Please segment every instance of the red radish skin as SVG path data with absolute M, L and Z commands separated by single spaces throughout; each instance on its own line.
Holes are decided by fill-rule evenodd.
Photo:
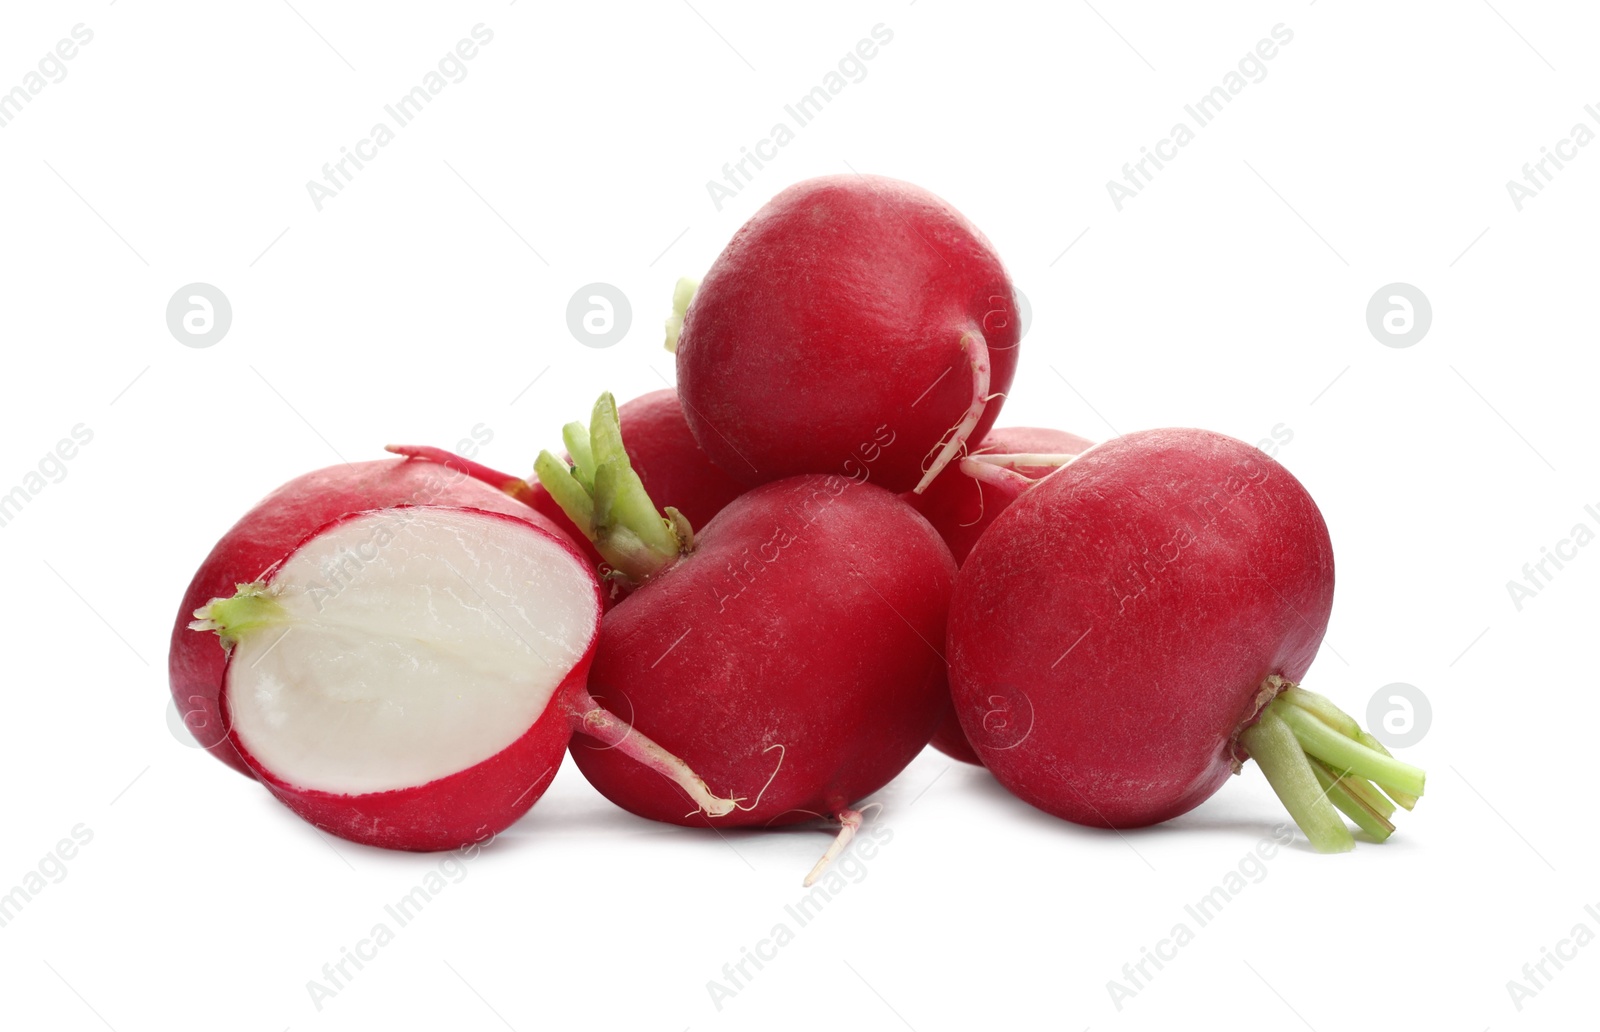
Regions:
M 962 564 L 981 535 L 1006 507 L 1037 481 L 1092 446 L 1093 442 L 1072 433 L 1046 428 L 1014 427 L 993 429 L 965 460 L 942 473 L 923 494 L 907 493 L 904 497 L 931 522 L 949 547 L 958 564 Z M 982 763 L 966 738 L 953 708 L 949 709 L 929 743 L 952 758 L 975 765 Z M 997 464 L 985 459 L 1014 456 L 1051 461 L 1032 464 L 1007 461 Z
M 696 534 L 695 550 L 618 604 L 605 618 L 589 687 L 597 699 L 692 765 L 705 763 L 711 783 L 736 785 L 748 799 L 735 813 L 715 819 L 716 826 L 788 824 L 840 813 L 893 778 L 926 744 L 944 704 L 943 617 L 956 567 L 932 527 L 894 494 L 843 477 L 805 476 L 763 486 L 739 498 Z M 580 770 L 607 798 L 638 815 L 677 824 L 705 826 L 674 786 L 647 772 L 645 778 L 579 735 L 571 750 Z
M 934 528 L 899 496 L 840 475 L 806 475 L 763 485 L 737 498 L 698 531 L 678 516 L 663 520 L 627 464 L 609 395 L 596 403 L 585 457 L 568 466 L 546 451 L 535 465 L 541 481 L 574 515 L 575 524 L 596 527 L 597 546 L 637 587 L 604 616 L 589 690 L 667 749 L 684 750 L 739 789 L 739 806 L 714 820 L 718 826 L 781 825 L 830 816 L 841 825 L 840 836 L 811 877 L 842 849 L 862 820 L 853 802 L 885 785 L 925 746 L 947 701 L 942 637 L 956 565 Z M 570 749 L 579 768 L 603 795 L 637 815 L 676 824 L 703 825 L 674 786 L 655 776 L 639 777 L 608 750 L 577 736 Z
M 501 472 L 476 461 L 435 446 L 403 445 L 387 445 L 386 451 L 406 458 L 423 460 L 422 464 L 435 465 L 494 488 L 534 510 L 579 549 L 592 566 L 603 562 L 588 539 L 541 485 Z
M 1176 429 L 1134 433 L 1092 448 L 1021 496 L 998 518 L 970 554 L 959 575 L 949 625 L 951 687 L 961 724 L 981 760 L 1007 789 L 1042 810 L 1081 824 L 1123 829 L 1154 824 L 1186 812 L 1211 796 L 1251 753 L 1318 850 L 1348 849 L 1353 841 L 1334 804 L 1381 841 L 1394 807 L 1366 779 L 1377 781 L 1394 801 L 1408 807 L 1422 788 L 1422 772 L 1389 757 L 1332 704 L 1297 687 L 1322 642 L 1333 600 L 1334 558 L 1323 518 L 1302 485 L 1277 462 L 1244 443 L 1204 430 Z M 1318 790 L 1319 767 L 1335 784 Z
M 229 743 L 219 701 L 227 655 L 214 638 L 188 630 L 195 610 L 215 598 L 232 594 L 238 584 L 254 581 L 266 574 L 314 530 L 349 513 L 400 505 L 455 504 L 522 516 L 527 510 L 501 493 L 435 463 L 380 460 L 335 466 L 308 473 L 279 487 L 244 515 L 212 550 L 196 572 L 180 604 L 170 640 L 169 681 L 179 713 L 198 743 L 235 770 L 254 776 Z
M 273 493 L 221 540 L 191 587 L 191 598 L 202 597 L 213 582 L 225 585 L 173 641 L 174 686 L 226 731 L 212 751 L 259 779 L 291 810 L 326 831 L 367 845 L 422 851 L 454 848 L 495 835 L 527 811 L 547 787 L 576 728 L 674 781 L 710 813 L 728 812 L 735 801 L 717 798 L 681 762 L 595 704 L 584 687 L 600 626 L 599 583 L 580 552 L 546 520 L 504 494 L 439 464 L 397 460 L 332 468 L 302 477 Z M 315 524 L 330 508 L 366 506 Z M 215 669 L 216 682 L 199 680 Z
M 807 180 L 782 191 L 739 229 L 688 302 L 676 344 L 678 385 L 690 429 L 713 462 L 751 486 L 802 473 L 852 473 L 851 465 L 882 446 L 871 467 L 872 482 L 898 492 L 922 487 L 992 426 L 1015 373 L 1020 326 L 1012 283 L 988 240 L 953 207 L 920 187 L 880 176 L 844 175 Z

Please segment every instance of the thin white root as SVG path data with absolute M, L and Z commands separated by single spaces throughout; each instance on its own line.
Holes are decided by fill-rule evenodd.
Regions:
M 987 345 L 982 335 L 974 330 L 963 335 L 960 346 L 968 356 L 973 378 L 972 399 L 966 412 L 958 423 L 948 431 L 934 450 L 936 454 L 913 492 L 920 495 L 954 458 L 964 450 L 968 439 L 981 419 L 989 399 L 991 367 Z
M 852 840 L 864 821 L 864 815 L 859 811 L 844 809 L 836 813 L 841 825 L 837 835 L 827 850 L 811 870 L 804 881 L 804 887 L 810 887 L 820 878 L 830 864 L 842 853 Z
M 1077 458 L 1077 454 L 1061 453 L 1007 453 L 977 452 L 968 457 L 972 460 L 1009 469 L 1028 467 L 1059 467 L 1067 464 Z
M 775 744 L 763 750 L 763 755 L 775 749 L 780 750 L 780 755 L 776 766 L 754 801 L 747 805 L 738 805 L 743 802 L 745 797 L 739 797 L 734 800 L 734 809 L 746 812 L 752 811 L 759 806 L 762 798 L 780 771 L 786 756 L 786 747 L 781 744 Z M 713 816 L 720 816 L 714 813 Z
M 588 693 L 584 691 L 576 706 L 579 730 L 620 750 L 622 754 L 663 775 L 683 789 L 703 812 L 710 816 L 722 816 L 733 811 L 743 799 L 717 797 L 702 779 L 680 759 L 599 705 Z
M 1004 466 L 981 461 L 979 456 L 974 455 L 961 458 L 958 467 L 961 472 L 974 480 L 1010 490 L 1021 489 L 1031 486 L 1034 482 L 1029 478 L 1015 470 Z
M 780 771 L 786 756 L 786 747 L 780 743 L 770 746 L 763 750 L 763 755 L 776 749 L 781 752 L 776 766 L 754 801 L 748 806 L 737 807 L 745 811 L 753 811 L 760 803 L 761 799 Z

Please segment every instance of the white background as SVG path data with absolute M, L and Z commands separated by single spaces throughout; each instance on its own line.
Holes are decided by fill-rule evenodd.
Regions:
M 1518 211 L 1505 188 L 1600 102 L 1595 17 L 1575 3 L 1236 3 L 1224 15 L 1183 5 L 731 4 L 504 5 L 158 4 L 7 4 L 0 33 L 0 89 L 15 86 L 79 22 L 95 37 L 0 133 L 0 330 L 5 356 L 0 494 L 17 484 L 79 422 L 94 439 L 0 534 L 8 668 L 0 733 L 0 889 L 19 883 L 80 822 L 94 838 L 0 934 L 0 1002 L 8 1028 L 614 1028 L 618 1029 L 1299 1027 L 1568 1028 L 1593 1022 L 1600 946 L 1585 947 L 1517 1010 L 1506 985 L 1581 922 L 1600 933 L 1593 855 L 1594 615 L 1600 548 L 1586 548 L 1519 610 L 1505 587 L 1596 508 L 1593 307 L 1600 146 L 1588 146 Z M 1201 425 L 1255 442 L 1283 423 L 1294 437 L 1278 456 L 1318 498 L 1335 542 L 1340 582 L 1327 644 L 1307 681 L 1360 717 L 1385 684 L 1415 684 L 1432 703 L 1431 730 L 1401 756 L 1430 770 L 1429 794 L 1389 843 L 1330 858 L 1290 847 L 1119 1011 L 1107 990 L 1283 818 L 1253 767 L 1185 818 L 1122 836 L 1059 823 L 1014 801 L 982 773 L 927 752 L 876 798 L 892 841 L 719 1012 L 706 985 L 783 920 L 826 836 L 820 830 L 712 835 L 648 823 L 613 809 L 567 765 L 546 797 L 318 1012 L 306 988 L 439 861 L 328 840 L 168 728 L 165 650 L 180 593 L 215 538 L 263 493 L 293 475 L 405 440 L 452 445 L 480 422 L 494 432 L 484 460 L 520 473 L 605 388 L 626 399 L 674 376 L 658 332 L 677 275 L 702 273 L 740 222 L 792 181 L 852 169 L 913 179 L 956 204 L 990 236 L 1033 305 L 1021 371 L 1001 423 L 1057 426 L 1097 438 L 1160 425 Z M 319 212 L 305 189 L 480 22 L 495 34 L 467 70 Z M 1105 188 L 1281 22 L 1294 40 L 1119 213 Z M 894 40 L 720 212 L 705 189 L 880 22 Z M 592 280 L 617 284 L 633 302 L 633 329 L 608 350 L 583 348 L 566 329 L 567 299 Z M 185 348 L 165 326 L 167 299 L 195 280 L 227 293 L 234 325 L 215 347 Z M 1414 347 L 1385 347 L 1366 327 L 1368 298 L 1396 280 L 1427 294 L 1434 322 Z

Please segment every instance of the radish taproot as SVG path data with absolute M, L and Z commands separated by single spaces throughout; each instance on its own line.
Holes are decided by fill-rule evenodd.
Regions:
M 847 465 L 874 451 L 871 481 L 894 491 L 921 490 L 994 424 L 1015 369 L 1021 325 L 1012 283 L 988 240 L 952 206 L 920 187 L 881 176 L 843 175 L 806 180 L 779 193 L 740 228 L 699 284 L 680 282 L 666 342 L 676 353 L 679 390 L 693 435 L 715 463 L 750 486 L 802 473 L 854 473 Z
M 1076 823 L 1121 828 L 1153 824 L 1182 814 L 1205 800 L 1252 757 L 1317 851 L 1348 850 L 1354 842 L 1339 810 L 1379 842 L 1388 836 L 1396 803 L 1408 809 L 1423 792 L 1424 772 L 1395 758 L 1331 702 L 1298 687 L 1324 636 L 1334 595 L 1333 553 L 1325 524 L 1309 494 L 1286 469 L 1254 447 L 1209 431 L 1180 429 L 1137 432 L 1094 447 L 1023 494 L 990 527 L 961 568 L 952 604 L 948 655 L 956 712 L 976 753 L 1006 788 L 1036 807 Z
M 813 877 L 861 825 L 855 802 L 887 783 L 923 749 L 947 701 L 942 645 L 955 563 L 933 527 L 895 493 L 838 475 L 804 475 L 764 485 L 737 497 L 703 528 L 695 529 L 674 509 L 664 519 L 631 471 L 617 431 L 614 403 L 604 395 L 594 409 L 587 459 L 570 467 L 546 451 L 535 465 L 541 480 L 579 526 L 593 527 L 597 547 L 636 587 L 604 617 L 589 686 L 594 696 L 717 784 L 736 785 L 742 798 L 735 811 L 707 820 L 666 780 L 630 769 L 607 745 L 576 736 L 570 748 L 580 770 L 602 794 L 634 814 L 682 826 L 770 826 L 830 816 L 840 824 L 839 836 Z
M 441 851 L 485 839 L 521 817 L 547 787 L 576 728 L 676 781 L 708 813 L 731 811 L 735 800 L 718 798 L 679 761 L 598 706 L 584 688 L 600 620 L 599 581 L 572 543 L 543 518 L 503 493 L 431 461 L 390 460 L 331 467 L 281 486 L 242 518 L 211 551 L 186 593 L 171 646 L 173 694 L 210 751 L 260 780 L 294 812 L 324 830 L 357 842 L 397 849 Z
M 974 450 L 943 472 L 923 494 L 908 493 L 903 497 L 928 519 L 946 542 L 959 566 L 985 530 L 1020 493 L 1094 444 L 1078 435 L 1048 428 L 1012 427 L 992 429 Z M 966 737 L 953 709 L 948 710 L 929 743 L 953 759 L 976 765 L 982 764 Z
M 963 562 L 987 527 L 1024 491 L 1090 447 L 1094 442 L 1074 434 L 1049 428 L 1011 427 L 993 429 L 967 455 L 950 467 L 921 494 L 907 493 L 905 498 L 931 522 L 945 540 L 958 564 Z

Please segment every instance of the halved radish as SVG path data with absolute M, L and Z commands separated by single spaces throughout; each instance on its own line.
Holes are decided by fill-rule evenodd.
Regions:
M 727 813 L 734 801 L 719 799 L 681 763 L 598 706 L 583 687 L 600 627 L 599 584 L 582 555 L 542 517 L 437 464 L 393 462 L 308 479 L 453 477 L 424 502 L 350 511 L 301 533 L 299 542 L 261 568 L 251 557 L 258 543 L 230 531 L 201 571 L 230 566 L 241 576 L 235 591 L 196 609 L 193 631 L 216 631 L 226 653 L 214 704 L 233 756 L 296 813 L 329 832 L 367 844 L 410 850 L 450 849 L 494 835 L 527 811 L 551 780 L 573 731 L 579 729 L 671 778 L 710 813 Z M 280 534 L 317 506 L 291 484 L 264 502 Z M 241 526 L 261 525 L 264 518 L 254 513 Z M 190 633 L 182 647 L 210 638 Z

